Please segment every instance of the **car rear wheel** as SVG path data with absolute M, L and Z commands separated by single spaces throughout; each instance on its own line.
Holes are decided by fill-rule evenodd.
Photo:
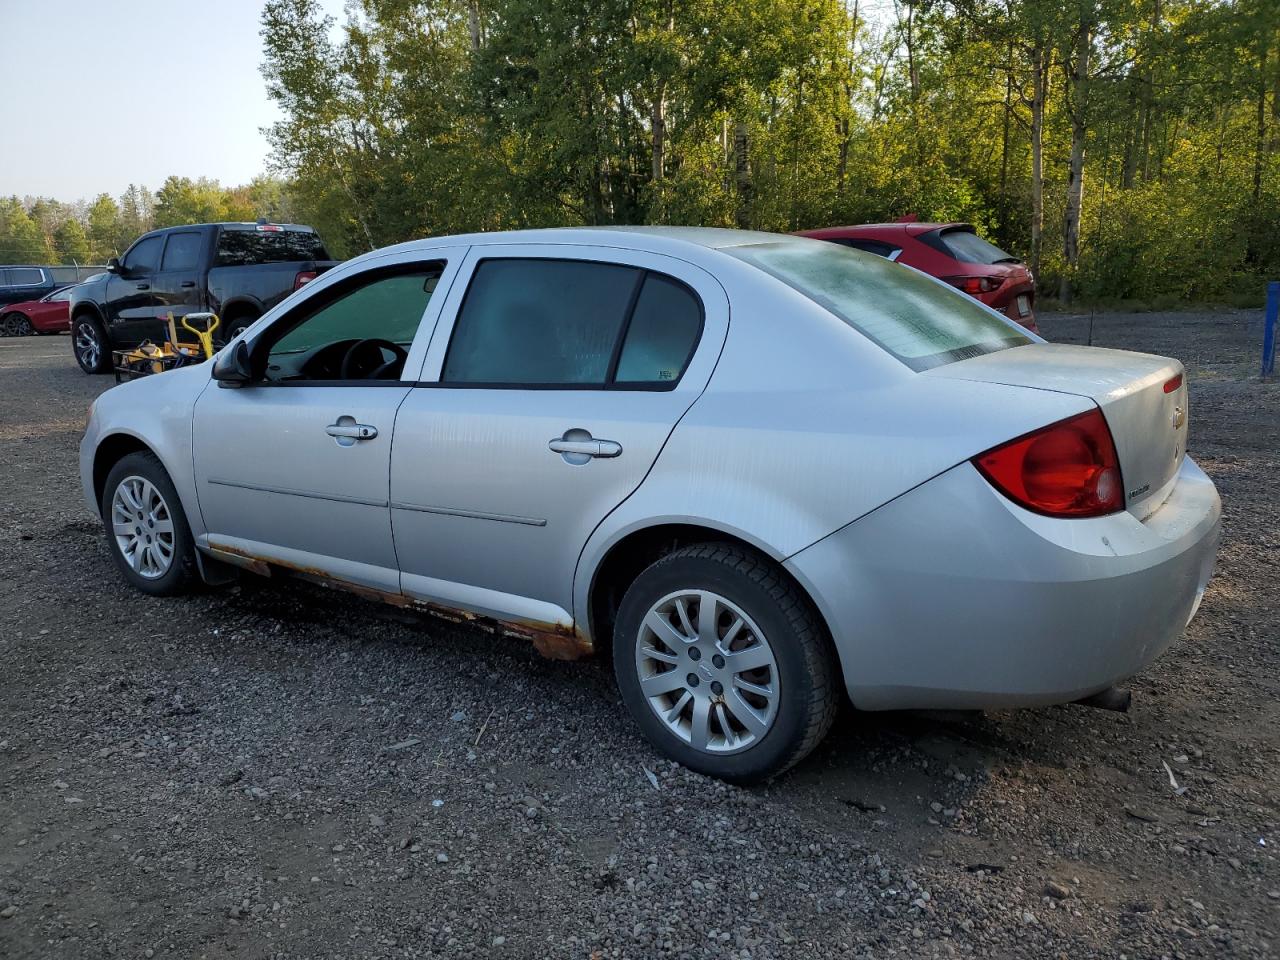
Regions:
M 78 363 L 84 372 L 91 374 L 106 372 L 109 367 L 110 359 L 107 339 L 98 321 L 90 316 L 81 316 L 73 322 L 73 350 Z
M 113 560 L 131 585 L 144 592 L 155 595 L 171 595 L 185 592 L 197 576 L 193 539 L 179 498 L 167 473 L 156 457 L 148 452 L 136 452 L 123 457 L 111 470 L 105 484 L 100 507 Z
M 624 595 L 615 625 L 614 666 L 623 700 L 642 731 L 661 752 L 691 769 L 735 783 L 750 783 L 778 775 L 807 755 L 830 729 L 838 704 L 837 669 L 826 631 L 810 602 L 771 560 L 732 545 L 711 543 L 682 548 L 662 558 L 642 572 Z

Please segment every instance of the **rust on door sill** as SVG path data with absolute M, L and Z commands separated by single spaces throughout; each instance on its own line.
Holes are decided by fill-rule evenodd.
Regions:
M 272 576 L 276 571 L 300 578 L 324 587 L 343 590 L 372 601 L 387 603 L 401 608 L 418 611 L 449 622 L 475 625 L 486 631 L 529 641 L 541 655 L 550 659 L 570 661 L 593 655 L 595 646 L 575 627 L 558 623 L 527 620 L 504 620 L 435 602 L 410 598 L 399 592 L 387 591 L 339 578 L 320 568 L 298 565 L 258 556 L 237 547 L 220 544 L 207 549 L 216 557 L 262 576 Z

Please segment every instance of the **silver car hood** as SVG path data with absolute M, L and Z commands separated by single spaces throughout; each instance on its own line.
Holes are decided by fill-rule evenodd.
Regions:
M 1184 380 L 1166 393 L 1165 387 L 1185 371 L 1176 359 L 1128 351 L 1050 343 L 1037 343 L 992 353 L 932 369 L 925 376 L 995 383 L 1065 393 L 1093 399 L 1103 411 L 1116 444 L 1126 493 L 1127 509 L 1143 520 L 1167 500 L 1186 452 L 1187 432 L 1187 386 Z

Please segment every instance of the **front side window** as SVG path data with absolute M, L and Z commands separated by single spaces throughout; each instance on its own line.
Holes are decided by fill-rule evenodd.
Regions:
M 163 254 L 162 271 L 195 271 L 198 265 L 202 236 L 199 232 L 180 232 L 169 235 Z
M 459 312 L 444 365 L 442 382 L 497 387 L 673 387 L 683 372 L 701 331 L 702 305 L 687 287 L 662 275 L 631 266 L 587 261 L 540 259 L 488 259 L 478 265 Z
M 399 380 L 403 373 L 403 364 L 444 267 L 442 261 L 377 271 L 350 278 L 317 295 L 316 302 L 302 305 L 292 321 L 287 317 L 266 334 L 266 341 L 254 351 L 266 350 L 265 378 L 268 382 L 378 380 Z
M 916 371 L 1030 342 L 1028 337 L 968 296 L 919 272 L 878 258 L 861 257 L 836 244 L 791 241 L 758 243 L 726 248 L 725 252 L 753 265 L 814 301 Z
M 48 295 L 44 298 L 47 302 L 66 302 L 70 300 L 72 291 L 72 287 L 69 286 L 54 292 Z
M 152 273 L 157 269 L 164 237 L 160 236 L 153 236 L 142 239 L 131 248 L 126 255 L 123 264 L 125 271 L 130 275 L 140 276 Z

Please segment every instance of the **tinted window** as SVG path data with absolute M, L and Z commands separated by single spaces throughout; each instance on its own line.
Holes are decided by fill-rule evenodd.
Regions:
M 128 272 L 134 274 L 144 274 L 153 272 L 156 268 L 158 263 L 164 238 L 160 236 L 146 237 L 133 246 L 126 255 L 123 265 Z
M 67 287 L 47 295 L 44 299 L 49 302 L 65 302 L 69 301 L 72 291 L 72 287 Z
M 878 241 L 861 239 L 839 239 L 834 242 L 856 249 L 886 258 L 898 248 L 890 244 Z
M 43 284 L 44 280 L 43 272 L 37 268 L 26 268 L 12 267 L 7 270 L 8 277 L 7 281 L 10 285 L 19 286 Z
M 330 259 L 317 234 L 295 230 L 261 231 L 254 229 L 223 229 L 219 237 L 215 265 L 219 266 L 256 264 Z
M 678 380 L 694 349 L 702 326 L 702 306 L 690 290 L 682 284 L 651 272 L 646 277 L 626 334 L 615 378 L 619 383 L 673 383 Z
M 442 377 L 445 382 L 539 385 L 573 384 L 604 385 L 640 272 L 633 267 L 579 261 L 493 259 L 480 262 L 468 289 L 454 329 Z
M 163 270 L 180 270 L 191 271 L 197 269 L 203 236 L 197 232 L 182 232 L 169 235 L 164 251 L 162 265 Z
M 966 229 L 952 229 L 941 232 L 938 236 L 938 240 L 946 251 L 957 260 L 965 263 L 992 264 L 1002 262 L 1017 262 L 1017 259 L 980 237 L 976 233 Z
M 880 259 L 858 256 L 836 244 L 793 241 L 752 244 L 728 248 L 724 251 L 754 265 L 813 300 L 916 371 L 1033 341 L 970 297 L 918 272 Z

